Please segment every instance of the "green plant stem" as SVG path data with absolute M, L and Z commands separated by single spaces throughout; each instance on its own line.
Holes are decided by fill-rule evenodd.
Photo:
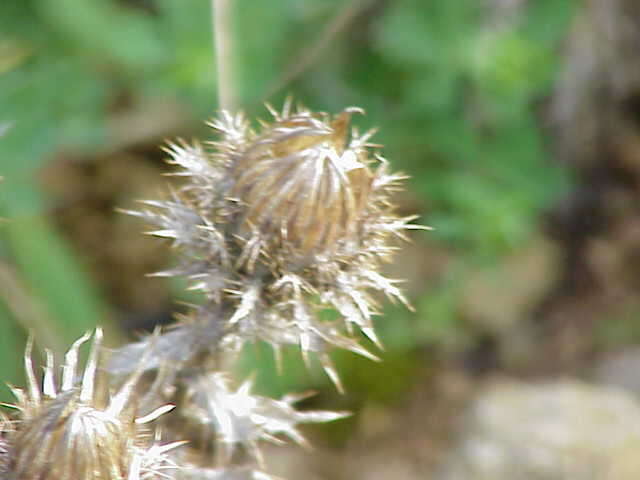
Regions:
M 231 0 L 212 0 L 212 14 L 213 34 L 215 58 L 217 72 L 219 107 L 232 113 L 236 107 L 236 95 L 234 87 L 233 62 L 232 48 L 233 44 L 231 29 L 232 18 L 231 9 Z

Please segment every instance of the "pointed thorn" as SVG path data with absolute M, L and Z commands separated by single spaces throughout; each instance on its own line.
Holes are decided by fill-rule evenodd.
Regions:
M 325 372 L 331 380 L 339 393 L 343 395 L 345 394 L 345 390 L 334 366 L 327 353 L 322 354 L 320 358 L 322 366 Z
M 34 402 L 34 403 L 39 404 L 41 398 L 40 391 L 33 369 L 32 354 L 34 339 L 33 334 L 30 334 L 27 341 L 24 356 L 24 366 L 27 379 L 29 395 Z
M 146 415 L 142 417 L 134 419 L 136 424 L 143 424 L 148 423 L 152 421 L 169 412 L 175 408 L 175 405 L 171 404 L 167 404 L 158 408 Z
M 95 331 L 93 341 L 83 376 L 80 394 L 80 402 L 89 402 L 93 397 L 98 360 L 100 348 L 103 336 L 103 332 L 101 328 L 97 327 Z
M 384 348 L 380 340 L 376 334 L 374 329 L 371 327 L 365 327 L 361 329 L 362 333 L 370 340 L 374 343 L 374 345 L 382 351 L 384 351 Z

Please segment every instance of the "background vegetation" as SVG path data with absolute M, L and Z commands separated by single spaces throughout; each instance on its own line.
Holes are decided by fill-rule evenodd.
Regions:
M 263 101 L 279 105 L 288 94 L 314 109 L 334 112 L 350 104 L 363 107 L 368 115 L 355 120 L 360 128 L 380 127 L 376 138 L 394 167 L 410 174 L 409 189 L 397 198 L 402 212 L 420 212 L 422 222 L 436 229 L 416 236 L 390 271 L 404 279 L 417 313 L 390 306 L 377 321 L 387 349 L 377 366 L 348 355 L 339 356 L 349 393 L 345 399 L 328 399 L 332 394 L 321 376 L 307 373 L 294 351 L 282 377 L 274 373 L 270 354 L 257 346 L 244 359 L 244 369 L 258 370 L 258 389 L 272 393 L 312 386 L 326 392 L 325 402 L 346 402 L 352 409 L 371 401 L 389 405 L 400 394 L 428 381 L 448 361 L 458 362 L 472 374 L 497 369 L 524 373 L 555 362 L 555 368 L 584 367 L 583 357 L 564 363 L 565 342 L 546 359 L 541 358 L 536 341 L 555 345 L 548 306 L 567 291 L 567 259 L 573 243 L 552 233 L 567 218 L 553 214 L 583 181 L 575 166 L 558 161 L 553 141 L 559 136 L 550 123 L 550 105 L 565 61 L 565 44 L 578 8 L 578 0 L 269 0 L 235 2 L 233 30 L 235 86 L 241 107 L 251 115 L 264 115 Z M 161 144 L 166 137 L 207 135 L 202 121 L 216 112 L 216 77 L 209 0 L 22 0 L 0 2 L 0 379 L 20 384 L 20 359 L 27 330 L 58 352 L 95 323 L 107 324 L 113 345 L 136 330 L 167 322 L 179 306 L 174 301 L 189 300 L 180 285 L 169 285 L 143 275 L 167 264 L 171 253 L 139 234 L 145 227 L 115 212 L 116 207 L 130 208 L 135 199 L 155 195 L 164 181 Z M 587 326 L 591 354 L 637 338 L 636 305 L 610 315 L 620 319 L 613 328 L 597 322 Z

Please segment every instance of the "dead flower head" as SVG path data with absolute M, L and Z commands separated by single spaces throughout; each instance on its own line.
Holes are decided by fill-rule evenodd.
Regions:
M 180 266 L 161 275 L 185 275 L 192 288 L 204 292 L 209 306 L 203 309 L 222 312 L 215 322 L 223 345 L 238 349 L 245 341 L 262 340 L 272 345 L 277 352 L 281 345 L 298 344 L 306 357 L 310 351 L 318 355 L 326 371 L 339 386 L 339 380 L 327 354 L 331 347 L 340 347 L 375 359 L 358 341 L 359 331 L 378 344 L 372 321 L 377 305 L 371 293 L 378 291 L 407 304 L 395 281 L 380 275 L 379 266 L 394 252 L 393 237 L 404 238 L 404 230 L 419 227 L 409 223 L 414 217 L 397 217 L 390 202 L 391 193 L 400 188 L 403 175 L 389 173 L 387 161 L 376 152 L 378 146 L 369 142 L 373 132 L 362 134 L 350 127 L 350 117 L 360 109 L 350 108 L 335 116 L 299 108 L 295 111 L 288 101 L 281 113 L 269 108 L 272 118 L 255 131 L 242 114 L 234 115 L 224 112 L 209 124 L 219 136 L 215 142 L 173 143 L 167 150 L 178 175 L 187 181 L 165 201 L 146 201 L 148 208 L 141 212 L 131 212 L 159 227 L 150 233 L 171 239 L 179 252 Z M 318 312 L 325 309 L 338 311 L 340 319 L 319 321 Z
M 173 406 L 164 406 L 142 418 L 136 417 L 132 396 L 139 372 L 130 377 L 116 394 L 110 395 L 97 387 L 99 352 L 102 334 L 99 328 L 95 333 L 87 365 L 78 377 L 77 369 L 79 348 L 90 338 L 89 333 L 77 340 L 66 354 L 59 381 L 54 368 L 52 352 L 47 352 L 47 362 L 41 387 L 36 379 L 31 360 L 32 344 L 30 340 L 25 353 L 25 366 L 28 385 L 26 390 L 12 388 L 18 402 L 13 406 L 19 413 L 13 429 L 6 434 L 11 446 L 10 478 L 50 480 L 136 480 L 160 478 L 161 471 L 172 466 L 164 454 L 178 444 L 150 445 L 151 441 L 142 429 L 143 424 L 170 410 Z

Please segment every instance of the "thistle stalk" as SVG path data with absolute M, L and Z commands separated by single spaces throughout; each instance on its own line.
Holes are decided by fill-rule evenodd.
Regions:
M 218 97 L 218 101 L 220 109 L 233 112 L 236 106 L 236 97 L 234 85 L 233 62 L 233 43 L 231 26 L 232 22 L 232 11 L 231 0 L 211 0 L 211 8 L 214 44 L 212 49 L 215 53 L 215 62 L 217 73 Z

